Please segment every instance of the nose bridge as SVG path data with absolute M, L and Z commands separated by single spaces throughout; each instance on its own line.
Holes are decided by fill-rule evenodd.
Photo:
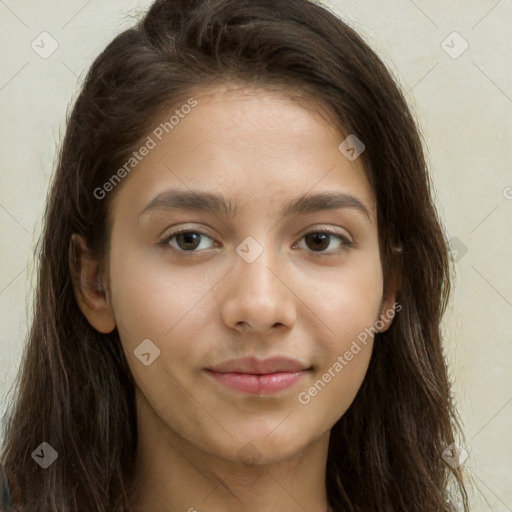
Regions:
M 252 236 L 248 236 L 237 246 L 236 251 L 239 258 L 235 264 L 236 275 L 241 285 L 248 284 L 253 295 L 260 293 L 267 294 L 275 293 L 276 284 L 278 288 L 282 283 L 277 284 L 275 280 L 279 281 L 274 274 L 278 272 L 277 266 L 278 258 L 276 252 L 271 244 L 271 235 L 266 233 L 263 240 L 260 236 L 258 240 Z

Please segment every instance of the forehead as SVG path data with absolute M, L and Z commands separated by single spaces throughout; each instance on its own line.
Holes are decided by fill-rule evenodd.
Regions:
M 227 83 L 214 85 L 206 88 L 196 88 L 193 94 L 199 105 L 194 110 L 194 120 L 187 126 L 201 130 L 196 135 L 205 134 L 212 140 L 225 137 L 227 133 L 237 132 L 238 137 L 229 141 L 234 144 L 243 140 L 248 148 L 253 140 L 255 146 L 259 146 L 260 151 L 265 150 L 261 143 L 266 142 L 269 147 L 289 142 L 292 147 L 294 141 L 307 137 L 313 139 L 320 128 L 332 137 L 339 138 L 339 132 L 333 114 L 324 104 L 313 97 L 292 89 L 276 86 L 268 88 Z M 210 123 L 200 122 L 208 119 Z M 185 135 L 184 129 L 181 135 Z
M 175 186 L 220 192 L 242 208 L 245 199 L 273 202 L 288 202 L 297 195 L 318 192 L 333 188 L 345 190 L 365 201 L 371 213 L 375 208 L 372 191 L 366 176 L 362 157 L 350 162 L 337 147 L 346 136 L 331 122 L 324 108 L 304 98 L 288 97 L 284 91 L 224 86 L 193 90 L 190 95 L 197 103 L 193 109 L 180 116 L 179 121 L 158 140 L 151 131 L 156 146 L 137 165 L 119 191 L 119 202 L 129 198 L 130 203 L 142 206 L 168 187 Z M 161 127 L 180 106 L 161 114 Z

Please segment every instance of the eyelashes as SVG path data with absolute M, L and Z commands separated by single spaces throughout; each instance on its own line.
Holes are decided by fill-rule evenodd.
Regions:
M 323 237 L 320 241 L 321 244 L 326 238 L 329 240 L 328 245 L 330 245 L 330 240 L 332 236 L 340 241 L 338 248 L 336 250 L 327 252 L 323 250 L 319 251 L 307 251 L 312 253 L 315 255 L 321 255 L 338 254 L 351 248 L 355 247 L 355 244 L 351 241 L 345 236 L 335 231 L 330 229 L 325 228 L 320 230 L 314 230 L 307 233 L 299 240 L 307 239 L 307 237 L 310 237 L 317 242 L 319 241 L 316 237 L 312 237 L 312 235 L 323 235 Z
M 357 245 L 350 240 L 344 235 L 334 230 L 325 228 L 308 231 L 299 241 L 306 240 L 306 251 L 315 256 L 338 255 Z M 175 230 L 159 241 L 158 246 L 168 247 L 176 253 L 186 255 L 186 254 L 193 255 L 215 247 L 201 248 L 202 238 L 213 240 L 211 237 L 200 231 L 189 228 L 181 228 Z M 327 248 L 332 245 L 333 238 L 338 240 L 338 247 L 333 250 L 326 251 L 324 246 L 327 245 Z M 319 251 L 307 248 L 307 244 L 312 242 L 321 246 Z M 297 242 L 292 246 L 297 248 Z M 185 248 L 179 246 L 184 244 Z M 196 244 L 199 240 L 200 244 Z M 214 247 L 216 243 L 214 240 Z

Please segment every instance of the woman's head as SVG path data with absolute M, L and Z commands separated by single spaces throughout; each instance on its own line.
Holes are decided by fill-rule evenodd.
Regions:
M 350 364 L 340 359 L 360 333 L 377 322 L 386 310 L 393 310 L 394 290 L 384 292 L 374 198 L 359 160 L 350 161 L 337 149 L 343 136 L 312 109 L 267 90 L 255 91 L 243 84 L 240 89 L 217 87 L 210 92 L 194 92 L 195 108 L 162 141 L 156 144 L 121 186 L 111 206 L 112 223 L 109 239 L 107 295 L 85 285 L 94 282 L 96 268 L 91 260 L 82 271 L 78 300 L 90 323 L 101 332 L 118 331 L 132 372 L 144 398 L 170 428 L 208 452 L 236 460 L 247 442 L 256 445 L 262 463 L 292 456 L 332 428 L 352 402 L 363 379 L 371 354 L 371 338 L 362 344 Z M 296 360 L 297 370 L 308 370 L 287 392 L 271 393 L 271 385 L 251 393 L 236 393 L 213 380 L 208 370 L 222 364 L 222 371 L 250 370 L 234 359 L 253 357 L 264 359 L 278 356 Z M 338 376 L 314 400 L 303 394 L 336 363 Z M 140 350 L 151 355 L 141 362 L 136 355 L 143 340 L 150 340 Z M 294 369 L 276 361 L 273 371 Z M 176 234 L 177 228 L 189 230 L 189 236 Z M 332 234 L 322 237 L 321 228 L 331 229 Z M 154 361 L 151 349 L 160 351 Z
M 448 510 L 446 486 L 451 471 L 439 454 L 453 441 L 453 418 L 439 329 L 449 291 L 447 249 L 434 206 L 419 134 L 405 101 L 385 66 L 353 30 L 320 6 L 306 0 L 252 1 L 181 2 L 157 1 L 137 27 L 118 35 L 94 63 L 71 113 L 47 207 L 34 321 L 5 451 L 6 462 L 35 503 L 50 507 L 89 506 L 101 511 L 126 506 L 138 434 L 164 426 L 181 449 L 259 466 L 295 456 L 317 442 L 327 447 L 327 490 L 330 503 L 341 510 Z M 239 379 L 222 372 L 256 371 L 254 363 L 232 360 L 244 357 L 268 358 L 283 355 L 295 361 L 274 361 L 272 370 L 303 370 L 278 392 L 270 378 Z M 44 473 L 34 471 L 27 440 L 44 439 L 59 452 L 59 459 Z M 38 395 L 43 400 L 44 422 L 34 423 Z

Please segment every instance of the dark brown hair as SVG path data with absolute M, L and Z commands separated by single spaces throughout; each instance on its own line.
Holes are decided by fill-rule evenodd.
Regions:
M 70 240 L 73 233 L 84 235 L 92 254 L 106 261 L 110 237 L 109 206 L 122 184 L 100 201 L 92 192 L 106 182 L 145 138 L 165 108 L 178 104 L 193 90 L 220 82 L 281 88 L 282 92 L 314 98 L 328 109 L 342 133 L 353 133 L 365 143 L 364 167 L 377 201 L 379 241 L 385 280 L 393 274 L 401 279 L 397 299 L 402 308 L 388 331 L 378 334 L 366 377 L 352 405 L 332 429 L 327 464 L 327 493 L 333 510 L 347 512 L 404 511 L 439 512 L 456 510 L 453 502 L 457 497 L 469 511 L 462 470 L 447 465 L 440 455 L 446 447 L 463 436 L 452 400 L 439 327 L 450 292 L 449 260 L 446 239 L 433 202 L 433 194 L 419 131 L 403 96 L 384 64 L 355 31 L 324 7 L 307 0 L 157 0 L 137 26 L 120 33 L 95 60 L 71 112 L 47 202 L 40 248 L 37 288 L 29 336 L 6 423 L 1 456 L 14 483 L 15 501 L 20 510 L 34 512 L 113 512 L 130 510 L 128 483 L 132 475 L 137 437 L 133 380 L 116 331 L 102 335 L 89 324 L 76 303 L 70 266 L 75 257 Z M 31 454 L 44 440 L 58 452 L 58 459 L 45 471 L 32 460 Z

